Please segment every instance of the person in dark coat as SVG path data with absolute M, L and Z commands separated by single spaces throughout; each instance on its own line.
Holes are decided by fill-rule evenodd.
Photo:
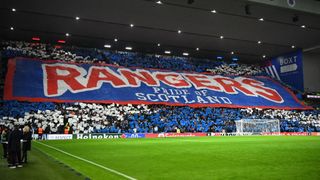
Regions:
M 1 141 L 3 148 L 3 158 L 6 159 L 7 157 L 8 152 L 7 151 L 8 141 L 7 143 L 8 139 L 8 132 L 7 128 L 4 128 L 1 134 Z
M 27 124 L 25 127 L 24 125 L 23 132 L 23 146 L 22 150 L 23 154 L 22 157 L 22 161 L 25 163 L 27 163 L 27 151 L 30 151 L 31 150 L 31 146 L 32 134 L 30 130 L 30 128 Z
M 9 134 L 8 140 L 8 144 L 9 162 L 9 168 L 11 168 L 22 167 L 21 156 L 21 148 L 20 141 L 22 138 L 22 132 L 20 131 L 18 126 L 14 126 L 14 130 Z

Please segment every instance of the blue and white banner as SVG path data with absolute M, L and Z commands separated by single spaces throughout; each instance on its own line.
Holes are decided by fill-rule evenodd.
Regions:
M 244 107 L 259 108 L 302 109 L 310 108 L 299 102 L 292 92 L 271 78 L 262 76 L 257 77 L 241 76 L 226 76 L 188 72 L 176 72 L 152 69 L 128 68 L 110 65 L 78 64 L 66 63 L 58 61 L 47 61 L 22 58 L 12 59 L 8 62 L 8 71 L 5 86 L 5 93 L 4 98 L 7 100 L 16 100 L 40 102 L 82 102 L 132 104 L 161 104 L 179 106 L 206 107 L 204 106 L 219 107 L 244 108 Z
M 298 51 L 274 58 L 269 62 L 267 66 L 264 67 L 267 73 L 272 77 L 281 81 L 282 81 L 296 89 L 304 92 L 303 74 L 302 53 L 300 49 L 299 51 Z

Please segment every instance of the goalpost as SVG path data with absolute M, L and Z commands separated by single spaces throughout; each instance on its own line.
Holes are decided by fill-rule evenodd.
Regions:
M 234 122 L 236 122 L 236 125 L 237 135 L 280 135 L 280 123 L 278 119 L 242 119 Z

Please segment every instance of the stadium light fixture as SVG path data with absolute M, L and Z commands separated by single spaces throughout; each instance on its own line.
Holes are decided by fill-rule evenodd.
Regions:
M 264 21 L 264 18 L 259 18 L 259 21 Z
M 180 30 L 178 30 L 178 34 L 181 34 L 183 32 Z
M 182 54 L 185 56 L 189 56 L 189 53 L 185 52 Z
M 126 50 L 132 50 L 132 47 L 126 46 L 128 47 L 125 47 Z
M 158 4 L 162 4 L 162 2 L 160 1 L 155 2 Z
M 233 50 L 230 54 L 234 55 L 232 54 L 234 54 Z
M 224 39 L 224 36 L 220 36 L 220 39 Z
M 115 38 L 114 41 L 117 42 L 118 40 L 119 39 Z
M 259 41 L 256 43 L 260 44 L 263 42 Z
M 262 55 L 262 56 L 265 60 L 266 56 L 266 55 Z
M 14 27 L 10 27 L 10 30 L 13 31 L 14 29 Z
M 68 37 L 71 35 L 68 33 L 66 33 L 65 36 Z
M 292 45 L 291 48 L 294 49 L 295 47 L 296 46 Z
M 158 43 L 157 46 L 160 47 L 161 45 L 162 44 Z
M 295 14 L 292 18 L 292 21 L 295 23 L 299 21 L 299 16 Z
M 133 26 L 134 28 L 134 24 L 130 24 L 131 29 Z
M 76 16 L 78 17 L 75 17 L 76 20 L 80 20 L 80 17 Z
M 217 11 L 213 9 L 212 11 L 211 9 L 211 13 L 215 13 L 213 14 L 217 13 Z
M 105 44 L 104 47 L 107 48 L 111 48 L 111 45 L 107 44 Z
M 201 49 L 197 48 L 196 47 L 196 51 L 199 51 Z
M 14 8 L 10 9 L 13 11 L 11 12 L 16 12 L 16 9 Z
M 167 54 L 171 54 L 171 51 L 166 51 L 163 53 Z
M 306 25 L 301 25 L 301 28 L 306 28 Z

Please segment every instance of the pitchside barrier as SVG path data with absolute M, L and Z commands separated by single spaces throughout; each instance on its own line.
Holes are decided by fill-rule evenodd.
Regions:
M 256 136 L 259 134 L 249 133 L 251 132 L 245 133 L 239 133 L 235 132 L 227 133 L 212 133 L 214 132 L 204 133 L 199 132 L 197 133 L 125 133 L 121 134 L 117 133 L 103 133 L 81 134 L 44 134 L 41 139 L 44 140 L 64 140 L 85 139 L 104 139 L 137 138 L 160 138 L 181 137 L 193 137 L 214 136 L 250 136 L 254 135 Z M 265 136 L 320 136 L 320 132 L 314 132 L 310 133 L 306 132 L 278 132 L 274 133 L 262 133 L 258 135 Z M 38 138 L 38 134 L 34 134 L 32 139 L 40 139 Z

